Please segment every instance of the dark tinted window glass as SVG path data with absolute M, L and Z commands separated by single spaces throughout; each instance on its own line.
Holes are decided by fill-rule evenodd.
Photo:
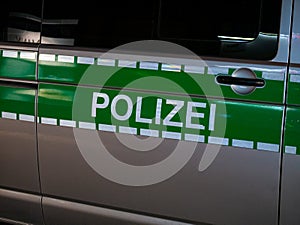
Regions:
M 43 27 L 42 37 L 42 42 L 47 44 L 56 43 L 54 44 L 72 45 L 86 47 L 97 47 L 101 48 L 106 47 L 113 47 L 133 41 L 144 39 L 152 39 L 153 35 L 154 27 L 155 1 L 149 1 L 134 0 L 126 1 L 99 1 L 87 0 L 83 1 L 59 0 L 45 0 Z
M 222 53 L 222 42 L 226 41 L 235 43 L 237 47 L 232 51 L 240 51 L 246 43 L 253 41 L 262 33 L 278 34 L 279 30 L 281 3 L 277 0 L 238 0 L 204 1 L 198 2 L 191 0 L 185 0 L 184 4 L 180 3 L 176 4 L 173 0 L 161 0 L 159 27 L 159 37 L 163 39 L 172 40 L 182 44 L 202 54 L 216 56 Z
M 42 0 L 12 0 L 1 3 L 0 24 L 0 30 L 1 34 L 0 37 L 0 41 L 18 42 L 22 42 L 39 43 L 40 38 L 41 20 Z
M 215 1 L 201 1 L 185 0 L 184 3 L 177 4 L 172 0 L 163 0 L 161 4 L 160 35 L 161 37 L 165 37 L 179 39 L 208 40 L 218 40 L 218 36 L 229 36 L 255 38 L 259 31 L 259 26 L 261 6 L 261 0 L 243 0 L 235 1 L 231 0 Z
M 264 35 L 263 41 L 270 40 L 270 51 L 277 51 L 277 36 L 279 32 L 281 5 L 281 0 L 235 0 L 201 1 L 187 0 L 183 1 L 169 0 L 155 0 L 107 1 L 98 1 L 88 0 L 84 1 L 58 0 L 45 0 L 42 36 L 42 43 L 83 47 L 104 48 L 112 48 L 132 41 L 152 39 L 168 40 L 182 45 L 199 54 L 213 56 L 222 56 L 223 51 L 236 51 L 244 49 L 242 54 L 247 54 L 247 46 L 244 45 L 257 39 L 260 35 Z M 235 48 L 228 48 L 227 42 L 237 44 Z M 269 57 L 273 54 L 262 54 L 261 57 Z M 250 58 L 256 57 L 250 54 Z

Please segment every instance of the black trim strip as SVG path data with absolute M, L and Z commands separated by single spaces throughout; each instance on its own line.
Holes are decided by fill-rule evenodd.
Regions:
M 246 86 L 263 87 L 265 86 L 265 80 L 257 78 L 257 79 L 242 78 L 229 76 L 227 75 L 218 75 L 216 78 L 217 83 L 223 85 L 235 85 Z
M 0 84 L 1 86 L 14 87 L 24 88 L 33 89 L 38 89 L 38 82 L 34 81 L 21 80 L 9 79 L 4 78 L 0 78 Z
M 50 85 L 75 87 L 92 88 L 100 88 L 104 90 L 126 91 L 131 92 L 139 92 L 146 93 L 159 94 L 171 96 L 176 96 L 180 97 L 185 96 L 180 93 L 149 90 L 142 89 L 128 88 L 123 88 L 111 86 L 103 86 L 88 84 L 90 85 L 81 85 L 64 82 L 58 82 L 60 83 L 48 81 L 40 81 L 39 84 L 45 84 Z M 267 101 L 263 101 L 256 99 L 253 100 L 249 99 L 245 99 L 229 97 L 213 96 L 209 96 L 194 94 L 190 94 L 188 95 L 192 98 L 198 98 L 202 99 L 228 101 L 238 102 L 252 104 L 261 104 L 273 106 L 283 106 L 283 102 Z

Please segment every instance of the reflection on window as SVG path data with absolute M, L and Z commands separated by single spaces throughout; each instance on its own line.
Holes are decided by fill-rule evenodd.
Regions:
M 0 33 L 1 31 L 0 41 L 16 42 L 39 43 L 40 41 L 41 19 L 41 12 L 42 0 L 33 0 L 25 1 L 15 0 L 11 0 L 2 5 L 1 4 L 0 27 Z
M 40 37 L 39 26 L 40 28 L 41 19 L 32 15 L 24 13 L 12 12 L 9 15 L 8 25 L 7 30 L 7 41 L 12 42 L 24 42 L 35 43 L 39 43 Z
M 201 4 L 192 0 L 179 1 L 173 0 L 142 0 L 121 1 L 117 2 L 113 1 L 101 1 L 101 5 L 97 6 L 98 1 L 91 0 L 87 0 L 83 2 L 78 2 L 71 0 L 64 0 L 63 5 L 61 0 L 44 0 L 44 13 L 42 35 L 42 44 L 48 44 L 65 45 L 82 47 L 103 48 L 111 48 L 134 41 L 154 39 L 171 41 L 182 45 L 199 54 L 214 56 L 218 56 L 224 47 L 224 42 L 245 43 L 251 42 L 258 38 L 263 34 L 271 34 L 275 37 L 279 32 L 281 5 L 281 0 L 229 0 L 201 1 Z M 245 47 L 239 46 L 239 51 Z
M 78 19 L 44 19 L 42 23 L 43 24 L 43 28 L 42 43 L 47 44 L 61 45 L 74 46 L 75 38 L 75 31 L 78 25 Z
M 63 5 L 60 0 L 45 0 L 44 7 L 44 16 L 42 36 L 43 36 L 42 43 L 49 43 L 49 39 L 43 37 L 50 37 L 59 40 L 60 38 L 65 39 L 73 39 L 75 46 L 87 47 L 110 48 L 133 41 L 145 39 L 152 39 L 155 26 L 155 17 L 156 1 L 142 1 L 138 0 L 124 1 L 101 1 L 100 5 L 98 6 L 99 1 L 94 1 L 88 0 L 83 2 L 70 0 L 65 0 Z M 63 21 L 65 22 L 56 25 L 47 23 L 50 21 Z

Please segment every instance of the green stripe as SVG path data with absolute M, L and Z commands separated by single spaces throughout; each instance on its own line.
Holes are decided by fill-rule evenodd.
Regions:
M 0 53 L 0 77 L 19 79 L 28 80 L 35 80 L 36 78 L 36 59 L 31 59 L 21 58 L 21 52 L 14 51 L 12 51 L 17 53 L 17 57 L 15 58 L 8 57 L 3 55 L 3 51 L 9 52 L 8 51 L 10 50 L 1 50 Z M 21 51 L 24 53 L 28 53 L 37 55 L 37 53 L 35 52 L 25 51 Z
M 159 70 L 155 70 L 135 68 L 122 68 L 114 66 L 93 65 L 79 64 L 76 61 L 78 57 L 74 57 L 74 63 L 67 63 L 55 61 L 39 61 L 39 80 L 47 82 L 67 83 L 74 84 L 91 85 L 120 88 L 129 87 L 142 91 L 145 90 L 153 90 L 163 92 L 178 93 L 178 92 L 173 85 L 162 85 L 154 80 L 153 82 L 135 84 L 137 80 L 147 78 L 153 78 L 157 77 L 166 79 L 181 86 L 187 94 L 195 95 L 230 98 L 242 100 L 275 103 L 282 103 L 283 101 L 284 78 L 282 73 L 282 80 L 274 80 L 266 79 L 266 86 L 263 88 L 257 88 L 253 93 L 244 96 L 235 94 L 232 90 L 230 86 L 221 86 L 215 83 L 215 76 L 210 72 L 215 70 L 205 66 L 204 73 L 191 73 L 163 71 L 161 69 L 161 64 L 159 64 Z M 258 78 L 262 78 L 264 72 L 257 70 L 255 72 Z M 234 70 L 233 68 L 227 70 L 229 75 L 231 75 Z M 221 92 L 217 95 L 214 90 L 220 88 Z M 203 86 L 209 87 L 211 88 L 203 92 Z M 137 62 L 137 66 L 139 66 L 140 62 Z M 184 64 L 180 66 L 184 69 Z M 278 74 L 274 73 L 275 78 Z M 95 64 L 97 59 L 95 58 Z
M 19 114 L 23 114 L 34 115 L 35 113 L 35 90 L 28 89 L 24 88 L 14 88 L 10 87 L 0 86 L 0 111 L 9 112 L 13 112 Z
M 300 108 L 298 107 L 288 107 L 287 111 L 286 120 L 285 136 L 284 143 L 287 146 L 296 146 L 298 156 L 300 153 L 300 143 L 299 139 L 300 135 Z M 287 151 L 288 150 L 284 151 L 287 152 Z
M 161 124 L 151 124 L 136 122 L 136 113 L 137 105 L 133 104 L 133 111 L 128 121 L 121 121 L 112 117 L 111 106 L 104 109 L 97 109 L 97 114 L 96 118 L 91 117 L 91 112 L 93 92 L 99 92 L 99 88 L 87 88 L 70 86 L 41 84 L 39 91 L 39 103 L 38 107 L 39 117 L 52 118 L 77 121 L 99 124 L 103 124 L 127 127 L 137 128 L 137 135 L 140 129 L 149 129 L 158 130 L 160 134 L 164 131 L 186 134 L 204 135 L 206 144 L 208 141 L 208 137 L 225 137 L 229 139 L 229 145 L 232 145 L 232 139 L 251 141 L 255 142 L 254 148 L 258 148 L 257 143 L 271 143 L 277 145 L 279 151 L 279 146 L 281 131 L 281 123 L 283 107 L 279 106 L 267 106 L 262 104 L 252 103 L 251 104 L 229 101 L 213 100 L 209 102 L 203 98 L 193 98 L 189 99 L 182 96 L 174 96 L 163 94 L 151 94 L 143 92 L 134 92 L 124 91 L 120 93 L 119 91 L 104 89 L 100 92 L 108 95 L 110 99 L 110 103 L 118 94 L 124 94 L 134 101 L 139 97 L 143 97 L 141 117 L 151 119 L 155 118 L 157 99 L 162 99 L 162 118 L 165 118 L 174 107 L 165 103 L 167 99 L 179 101 L 183 101 L 185 105 L 180 113 L 176 115 L 172 118 L 172 122 L 183 123 L 183 127 L 165 126 Z M 205 130 L 193 129 L 186 126 L 186 105 L 189 100 L 208 104 L 206 108 L 195 108 L 197 113 L 204 113 L 204 118 L 193 118 L 192 123 L 205 126 Z M 216 104 L 215 131 L 209 131 L 210 104 Z M 116 108 L 118 114 L 122 115 L 126 114 L 127 106 L 123 100 Z M 227 124 L 224 135 L 222 131 L 225 120 Z M 226 108 L 226 112 L 219 109 Z M 77 98 L 74 98 L 76 92 Z M 72 115 L 75 110 L 76 114 Z
M 299 95 L 300 91 L 300 75 L 290 74 L 289 75 L 288 89 L 287 98 L 287 102 L 288 104 L 299 105 L 300 103 Z

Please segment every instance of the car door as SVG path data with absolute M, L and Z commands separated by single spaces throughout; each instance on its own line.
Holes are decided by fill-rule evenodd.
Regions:
M 299 92 L 299 65 L 300 59 L 298 50 L 300 45 L 299 36 L 299 13 L 300 5 L 299 1 L 295 1 L 294 6 L 293 27 L 291 43 L 291 57 L 290 61 L 288 82 L 287 89 L 287 104 L 285 126 L 284 144 L 285 148 L 282 165 L 282 177 L 281 186 L 282 184 L 280 224 L 297 224 L 300 222 L 300 218 L 297 212 L 297 208 L 299 207 L 299 196 L 298 192 L 299 188 L 299 142 L 298 138 L 299 134 L 299 98 L 298 100 Z
M 0 174 L 0 221 L 10 223 L 20 222 L 34 224 L 43 224 L 42 217 L 40 189 L 37 156 L 36 113 L 37 79 L 36 69 L 37 67 L 37 50 L 40 37 L 41 1 L 19 1 L 15 0 L 2 4 L 1 11 L 0 84 Z
M 216 4 L 208 2 L 199 7 L 188 1 L 183 5 L 173 1 L 147 1 L 145 9 L 136 1 L 125 3 L 104 2 L 101 9 L 93 7 L 93 1 L 78 5 L 72 2 L 73 11 L 69 11 L 61 5 L 61 1 L 46 1 L 44 5 L 44 21 L 38 68 L 38 142 L 44 217 L 46 224 L 217 224 L 235 225 L 278 224 L 278 216 L 283 126 L 285 113 L 285 84 L 288 61 L 288 51 L 292 4 L 290 0 L 272 2 L 273 11 L 268 1 L 221 1 Z M 90 16 L 82 16 L 82 11 L 88 11 Z M 67 8 L 72 3 L 66 0 Z

